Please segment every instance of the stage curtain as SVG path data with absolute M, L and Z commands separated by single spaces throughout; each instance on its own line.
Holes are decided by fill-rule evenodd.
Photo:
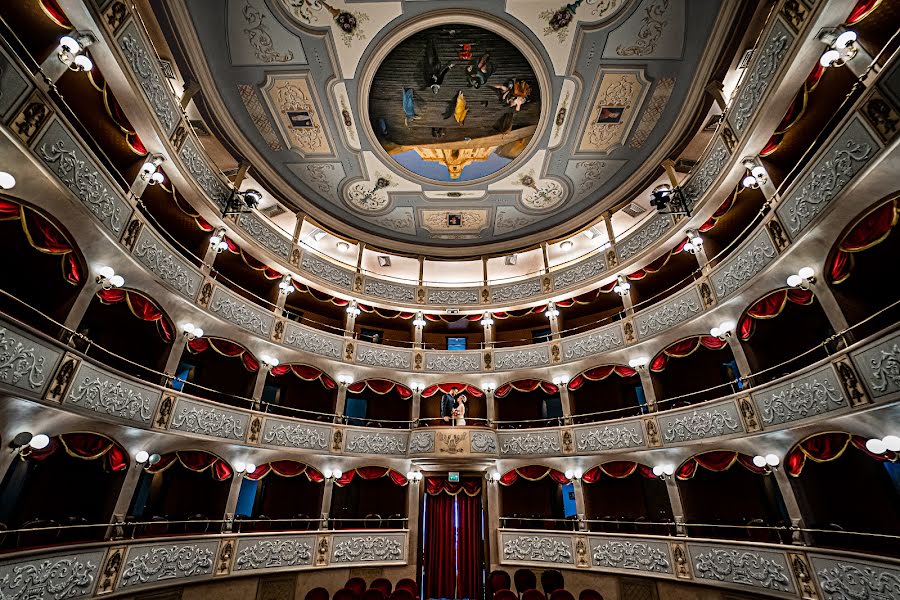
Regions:
M 174 325 L 155 302 L 146 296 L 134 290 L 119 288 L 99 289 L 96 294 L 102 303 L 108 305 L 118 304 L 124 301 L 133 315 L 142 320 L 150 322 L 155 322 L 160 336 L 167 343 L 171 343 L 174 338 Z
M 222 338 L 210 337 L 205 336 L 200 338 L 196 338 L 187 343 L 187 347 L 190 352 L 194 354 L 202 353 L 211 348 L 219 354 L 229 357 L 239 357 L 247 370 L 251 372 L 257 372 L 259 368 L 259 364 L 255 357 L 247 350 L 242 346 L 234 342 Z
M 459 482 L 451 482 L 446 478 L 428 477 L 425 481 L 425 485 L 426 493 L 431 495 L 446 494 L 451 496 L 455 496 L 461 493 L 468 496 L 476 496 L 480 494 L 482 488 L 480 479 L 467 478 Z
M 695 336 L 683 339 L 671 344 L 662 351 L 651 361 L 650 368 L 652 372 L 661 372 L 667 367 L 669 357 L 678 358 L 689 356 L 702 346 L 703 347 L 712 350 L 718 350 L 727 346 L 727 342 L 716 337 L 708 336 Z
M 163 472 L 177 462 L 189 470 L 196 472 L 202 472 L 208 469 L 216 481 L 222 481 L 232 478 L 232 469 L 224 460 L 210 453 L 203 451 L 184 450 L 163 455 L 158 463 L 147 467 L 146 470 L 151 473 Z
M 564 473 L 552 468 L 540 465 L 529 465 L 514 469 L 501 476 L 499 481 L 501 485 L 508 486 L 517 481 L 519 477 L 529 481 L 536 481 L 541 480 L 548 476 L 556 482 L 563 484 L 569 482 Z
M 452 389 L 456 389 L 463 393 L 476 398 L 484 397 L 484 392 L 481 390 L 471 385 L 456 383 L 445 383 L 430 386 L 424 389 L 421 394 L 421 398 L 428 398 L 438 394 L 449 393 Z
M 795 288 L 784 288 L 770 293 L 759 300 L 746 310 L 738 324 L 738 333 L 741 340 L 746 341 L 751 338 L 755 330 L 755 319 L 771 319 L 781 314 L 788 302 L 800 305 L 811 305 L 814 298 L 812 291 Z
M 385 395 L 395 390 L 402 400 L 412 396 L 412 391 L 404 385 L 389 380 L 379 379 L 368 379 L 363 381 L 355 382 L 348 387 L 348 391 L 355 393 L 359 393 L 367 389 L 372 391 L 379 395 Z
M 66 281 L 73 285 L 78 285 L 83 279 L 83 269 L 74 252 L 74 245 L 68 240 L 67 236 L 40 211 L 23 205 L 8 197 L 0 195 L 0 220 L 18 220 L 28 243 L 36 250 L 45 254 L 61 256 L 62 274 Z
M 769 472 L 767 467 L 760 468 L 754 465 L 750 456 L 734 451 L 715 450 L 702 453 L 694 456 L 683 463 L 676 472 L 676 478 L 683 480 L 691 479 L 696 473 L 699 467 L 715 472 L 726 471 L 736 464 L 739 464 L 751 472 L 758 474 L 764 474 Z
M 426 518 L 425 529 L 426 533 L 425 564 L 425 598 L 455 598 L 456 570 L 456 530 L 454 526 L 456 497 L 444 494 L 426 496 Z
M 702 225 L 698 228 L 699 232 L 704 233 L 713 229 L 717 224 L 719 220 L 729 212 L 734 205 L 739 195 L 744 188 L 739 183 L 722 204 L 717 209 L 709 219 Z
M 847 19 L 847 24 L 852 25 L 856 24 L 863 20 L 868 16 L 880 5 L 882 0 L 859 0 Z
M 109 470 L 115 472 L 128 469 L 129 459 L 128 455 L 122 447 L 112 440 L 104 436 L 88 432 L 74 432 L 54 436 L 48 446 L 41 450 L 33 450 L 25 457 L 39 462 L 49 458 L 61 447 L 70 456 L 86 460 L 96 460 L 105 457 Z
M 629 367 L 622 365 L 607 365 L 596 367 L 583 372 L 570 380 L 567 387 L 571 391 L 579 390 L 584 385 L 586 381 L 599 381 L 605 379 L 614 373 L 619 376 L 625 378 L 631 377 L 637 374 L 637 371 Z
M 556 394 L 559 390 L 556 385 L 545 381 L 534 379 L 524 379 L 515 381 L 505 384 L 496 390 L 495 395 L 496 398 L 501 398 L 506 396 L 513 391 L 524 392 L 531 392 L 539 389 L 548 394 Z
M 827 462 L 841 457 L 850 445 L 872 458 L 884 462 L 897 462 L 899 453 L 889 451 L 879 455 L 869 452 L 865 446 L 866 438 L 843 432 L 823 432 L 808 437 L 796 444 L 787 454 L 784 461 L 785 468 L 790 475 L 796 477 L 800 475 L 808 458 L 816 462 Z
M 773 134 L 759 153 L 761 157 L 768 157 L 779 148 L 786 132 L 798 122 L 805 113 L 809 99 L 809 95 L 815 88 L 826 70 L 821 64 L 817 63 L 807 77 Z
M 336 388 L 336 384 L 333 379 L 317 368 L 309 365 L 297 364 L 280 364 L 270 370 L 271 375 L 277 377 L 292 373 L 301 380 L 306 381 L 314 381 L 318 380 L 326 389 L 331 390 Z
M 459 522 L 457 552 L 458 556 L 457 589 L 456 598 L 482 598 L 483 555 L 482 524 L 482 502 L 480 494 L 476 495 L 458 495 L 456 499 Z
M 854 225 L 843 237 L 838 245 L 838 249 L 833 258 L 829 272 L 831 282 L 836 284 L 844 281 L 850 276 L 854 263 L 853 253 L 864 251 L 879 244 L 888 238 L 900 215 L 900 198 L 893 198 L 871 210 Z

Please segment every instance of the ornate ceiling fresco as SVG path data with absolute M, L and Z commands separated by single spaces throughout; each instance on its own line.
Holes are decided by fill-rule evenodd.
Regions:
M 565 225 L 570 229 L 598 216 L 649 176 L 693 117 L 717 55 L 729 31 L 736 3 L 708 0 L 584 0 L 556 4 L 542 0 L 424 0 L 349 2 L 338 0 L 175 0 L 158 4 L 168 14 L 170 44 L 178 47 L 203 87 L 207 109 L 215 105 L 207 96 L 215 93 L 228 114 L 212 113 L 223 131 L 240 133 L 231 141 L 284 196 L 286 201 L 325 223 L 344 223 L 344 232 L 387 246 L 477 247 L 486 252 L 492 243 L 519 239 Z

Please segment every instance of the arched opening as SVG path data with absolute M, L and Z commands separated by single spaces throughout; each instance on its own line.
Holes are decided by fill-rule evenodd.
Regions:
M 494 346 L 499 347 L 509 347 L 540 343 L 549 341 L 552 334 L 549 321 L 546 315 L 547 305 L 544 304 L 524 309 L 505 311 L 493 311 Z
M 290 320 L 312 328 L 343 336 L 346 308 L 349 304 L 348 300 L 336 297 L 296 281 L 292 281 L 296 291 L 287 296 L 284 307 L 284 314 Z
M 410 348 L 413 342 L 413 328 L 411 321 L 417 313 L 387 309 L 358 303 L 357 305 L 361 312 L 354 321 L 354 332 L 357 339 L 372 343 Z
M 676 294 L 684 289 L 687 284 L 695 276 L 699 274 L 700 267 L 697 259 L 692 253 L 683 250 L 688 238 L 686 238 L 673 248 L 648 264 L 634 272 L 625 276 L 631 283 L 631 298 L 636 310 L 640 310 Z
M 407 478 L 400 473 L 386 467 L 374 466 L 365 466 L 343 473 L 334 483 L 329 519 L 334 529 L 389 529 L 406 527 L 407 505 Z
M 327 422 L 332 422 L 337 398 L 337 385 L 332 378 L 317 368 L 309 365 L 295 364 L 279 365 L 271 369 L 268 373 L 262 395 L 262 400 L 267 412 L 287 415 L 297 418 Z
M 573 420 L 576 424 L 612 420 L 642 414 L 646 411 L 646 402 L 642 386 L 636 370 L 623 365 L 606 365 L 587 370 L 571 379 L 568 384 L 569 394 L 572 405 Z
M 167 177 L 161 184 L 147 187 L 141 197 L 145 212 L 155 233 L 165 239 L 181 255 L 186 257 L 196 266 L 200 265 L 210 245 L 210 239 L 216 228 L 205 220 L 175 187 Z M 158 169 L 165 175 L 164 166 Z
M 221 338 L 204 336 L 188 342 L 182 356 L 172 385 L 174 389 L 226 404 L 246 408 L 252 405 L 251 398 L 259 368 L 259 362 L 247 349 L 235 342 Z
M 472 385 L 457 383 L 443 383 L 426 387 L 421 393 L 421 400 L 419 424 L 424 426 L 439 425 L 454 426 L 455 420 L 451 417 L 448 421 L 444 421 L 441 416 L 441 403 L 444 395 L 450 394 L 456 397 L 465 396 L 465 418 L 466 426 L 485 426 L 487 421 L 487 413 L 486 396 L 483 391 Z
M 612 292 L 615 281 L 613 283 L 569 299 L 555 302 L 556 306 L 561 312 L 560 318 L 561 337 L 566 337 L 578 334 L 588 330 L 597 328 L 621 319 L 624 314 L 624 305 L 622 297 Z
M 698 454 L 684 462 L 675 473 L 677 485 L 682 502 L 688 532 L 690 536 L 779 542 L 777 533 L 764 527 L 784 527 L 789 525 L 789 519 L 774 476 L 768 468 L 755 466 L 751 456 L 732 451 L 717 450 Z
M 756 385 L 796 372 L 802 368 L 827 357 L 827 350 L 819 345 L 831 335 L 833 331 L 826 315 L 811 291 L 794 288 L 784 288 L 770 293 L 758 300 L 745 310 L 738 323 L 737 334 L 743 345 Z M 785 334 L 786 327 L 790 329 L 790 335 Z
M 726 341 L 711 336 L 693 336 L 671 344 L 658 354 L 649 364 L 658 404 L 664 409 L 681 407 L 728 395 L 740 389 L 737 379 L 739 375 L 736 363 Z
M 95 433 L 74 432 L 54 436 L 47 447 L 39 450 L 29 448 L 22 456 L 24 460 L 13 462 L 0 487 L 0 521 L 10 529 L 53 528 L 46 531 L 25 532 L 7 536 L 4 546 L 19 548 L 79 541 L 103 539 L 106 527 L 81 527 L 61 530 L 57 528 L 110 523 L 120 490 L 130 463 L 129 456 L 121 446 L 111 439 Z
M 134 535 L 149 536 L 182 533 L 196 533 L 215 532 L 220 524 L 209 522 L 223 519 L 233 471 L 227 462 L 214 454 L 200 450 L 182 450 L 163 455 L 159 462 L 146 468 L 142 474 L 132 501 L 129 516 L 132 520 L 150 523 L 137 528 Z M 187 523 L 168 523 L 168 521 L 187 521 Z
M 85 347 L 85 352 L 102 363 L 147 380 L 159 381 L 159 373 L 163 371 L 175 336 L 175 329 L 171 320 L 153 299 L 136 290 L 123 288 L 99 289 L 91 302 L 77 330 L 90 341 Z
M 63 323 L 87 278 L 84 259 L 71 241 L 66 230 L 43 212 L 7 195 L 0 194 L 0 255 L 6 257 L 0 270 L 0 287 L 19 302 L 0 293 L 0 310 L 53 336 L 58 335 L 58 328 L 36 314 L 35 310 Z
M 224 285 L 253 304 L 271 311 L 275 306 L 279 292 L 278 284 L 282 277 L 282 273 L 270 267 L 247 252 L 235 242 L 227 237 L 222 238 L 227 246 L 225 250 L 217 254 L 213 267 L 217 278 Z
M 573 502 L 567 502 L 566 498 L 572 490 L 572 484 L 563 472 L 541 465 L 529 465 L 513 469 L 502 475 L 499 481 L 500 487 L 499 491 L 501 526 L 509 528 L 574 530 L 577 515 Z
M 558 386 L 549 382 L 535 379 L 523 379 L 504 384 L 495 391 L 495 410 L 498 428 L 528 428 L 557 426 L 562 424 L 563 414 Z
M 766 198 L 761 189 L 745 188 L 739 183 L 728 195 L 709 219 L 697 229 L 704 241 L 704 251 L 713 266 L 724 260 L 748 237 L 758 230 L 755 226 Z
M 890 274 L 890 267 L 900 252 L 900 236 L 892 235 L 900 214 L 900 195 L 893 194 L 891 198 L 878 204 L 864 213 L 849 227 L 832 248 L 824 270 L 828 283 L 850 325 L 869 319 L 855 330 L 854 337 L 858 339 L 871 335 L 895 323 L 899 312 L 895 309 L 879 314 L 881 310 L 900 299 L 900 282 Z
M 665 482 L 653 474 L 652 469 L 645 465 L 630 461 L 611 461 L 594 467 L 585 472 L 582 477 L 586 519 L 590 521 L 588 530 L 612 533 L 629 533 L 661 535 L 670 535 L 674 533 L 672 527 L 653 523 L 674 523 L 673 515 Z
M 408 428 L 411 415 L 411 403 L 412 391 L 404 385 L 392 381 L 381 379 L 368 379 L 351 384 L 347 389 L 345 408 L 344 413 L 348 424 L 353 425 L 394 428 Z
M 299 530 L 317 529 L 322 510 L 323 483 L 325 479 L 322 473 L 310 466 L 293 460 L 279 460 L 258 466 L 254 472 L 246 476 L 241 488 L 236 515 L 238 531 Z M 248 523 L 240 523 L 245 519 L 249 519 Z
M 900 536 L 900 466 L 897 453 L 889 451 L 879 454 L 870 453 L 866 447 L 866 438 L 842 432 L 823 432 L 808 437 L 796 444 L 785 457 L 784 464 L 808 528 L 819 530 L 811 534 L 814 545 L 881 553 L 900 554 L 895 539 L 843 534 L 839 532 L 864 532 Z

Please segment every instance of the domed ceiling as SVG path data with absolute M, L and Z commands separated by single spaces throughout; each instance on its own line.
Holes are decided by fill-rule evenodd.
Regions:
M 424 0 L 348 2 L 337 0 L 174 0 L 155 4 L 167 13 L 167 34 L 203 87 L 203 105 L 231 144 L 253 164 L 256 176 L 282 195 L 285 202 L 342 233 L 395 249 L 457 247 L 486 251 L 569 231 L 597 217 L 650 176 L 694 117 L 710 72 L 733 24 L 736 3 L 717 0 L 582 0 L 555 3 L 544 0 Z

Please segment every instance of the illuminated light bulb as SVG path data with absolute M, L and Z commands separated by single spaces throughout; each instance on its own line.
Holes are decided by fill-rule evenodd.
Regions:
M 12 189 L 16 184 L 16 180 L 14 176 L 9 173 L 4 171 L 0 171 L 0 189 L 7 190 Z
M 115 274 L 114 270 L 108 266 L 101 266 L 96 269 L 97 274 L 105 279 L 108 279 L 114 276 Z
M 670 465 L 664 465 L 663 468 L 663 473 L 668 476 L 669 476 L 673 475 L 675 471 L 675 467 L 673 465 L 669 464 Z
M 32 448 L 36 450 L 40 450 L 45 448 L 50 444 L 50 439 L 47 435 L 43 434 L 39 434 L 32 437 L 28 444 Z
M 663 468 L 661 465 L 657 465 L 652 468 L 652 470 L 653 474 L 658 477 L 662 476 L 663 474 Z
M 759 455 L 753 457 L 752 461 L 755 466 L 759 468 L 763 468 L 767 466 L 766 457 Z
M 827 68 L 835 66 L 839 66 L 841 63 L 841 55 L 839 51 L 834 49 L 830 49 L 823 53 L 819 61 L 821 66 Z
M 768 466 L 773 467 L 777 467 L 780 462 L 779 457 L 773 453 L 768 453 L 770 454 L 765 455 L 765 461 Z
M 900 451 L 900 437 L 893 435 L 889 435 L 882 438 L 882 442 L 886 447 L 887 450 L 894 452 Z
M 340 469 L 334 469 L 332 473 L 334 479 L 339 479 L 342 477 L 343 473 Z
M 887 448 L 885 444 L 882 440 L 878 439 L 870 439 L 866 441 L 865 446 L 868 451 L 873 454 L 882 454 L 886 452 Z
M 803 282 L 803 280 L 798 274 L 794 274 L 787 277 L 786 282 L 788 286 L 793 287 L 799 287 Z
M 755 189 L 759 187 L 759 183 L 757 178 L 751 174 L 746 176 L 742 180 L 742 186 L 745 188 Z
M 91 71 L 93 67 L 93 63 L 90 58 L 83 54 L 79 54 L 74 58 L 73 62 L 73 66 L 74 70 L 86 72 Z
M 848 30 L 840 34 L 836 39 L 834 43 L 834 47 L 838 49 L 844 48 L 848 48 L 855 44 L 858 38 L 856 32 Z
M 146 450 L 142 450 L 135 453 L 135 458 L 136 462 L 141 464 L 146 463 L 149 459 L 149 454 Z
M 802 279 L 809 280 L 813 279 L 815 275 L 815 270 L 811 267 L 807 266 L 799 269 L 798 274 Z

